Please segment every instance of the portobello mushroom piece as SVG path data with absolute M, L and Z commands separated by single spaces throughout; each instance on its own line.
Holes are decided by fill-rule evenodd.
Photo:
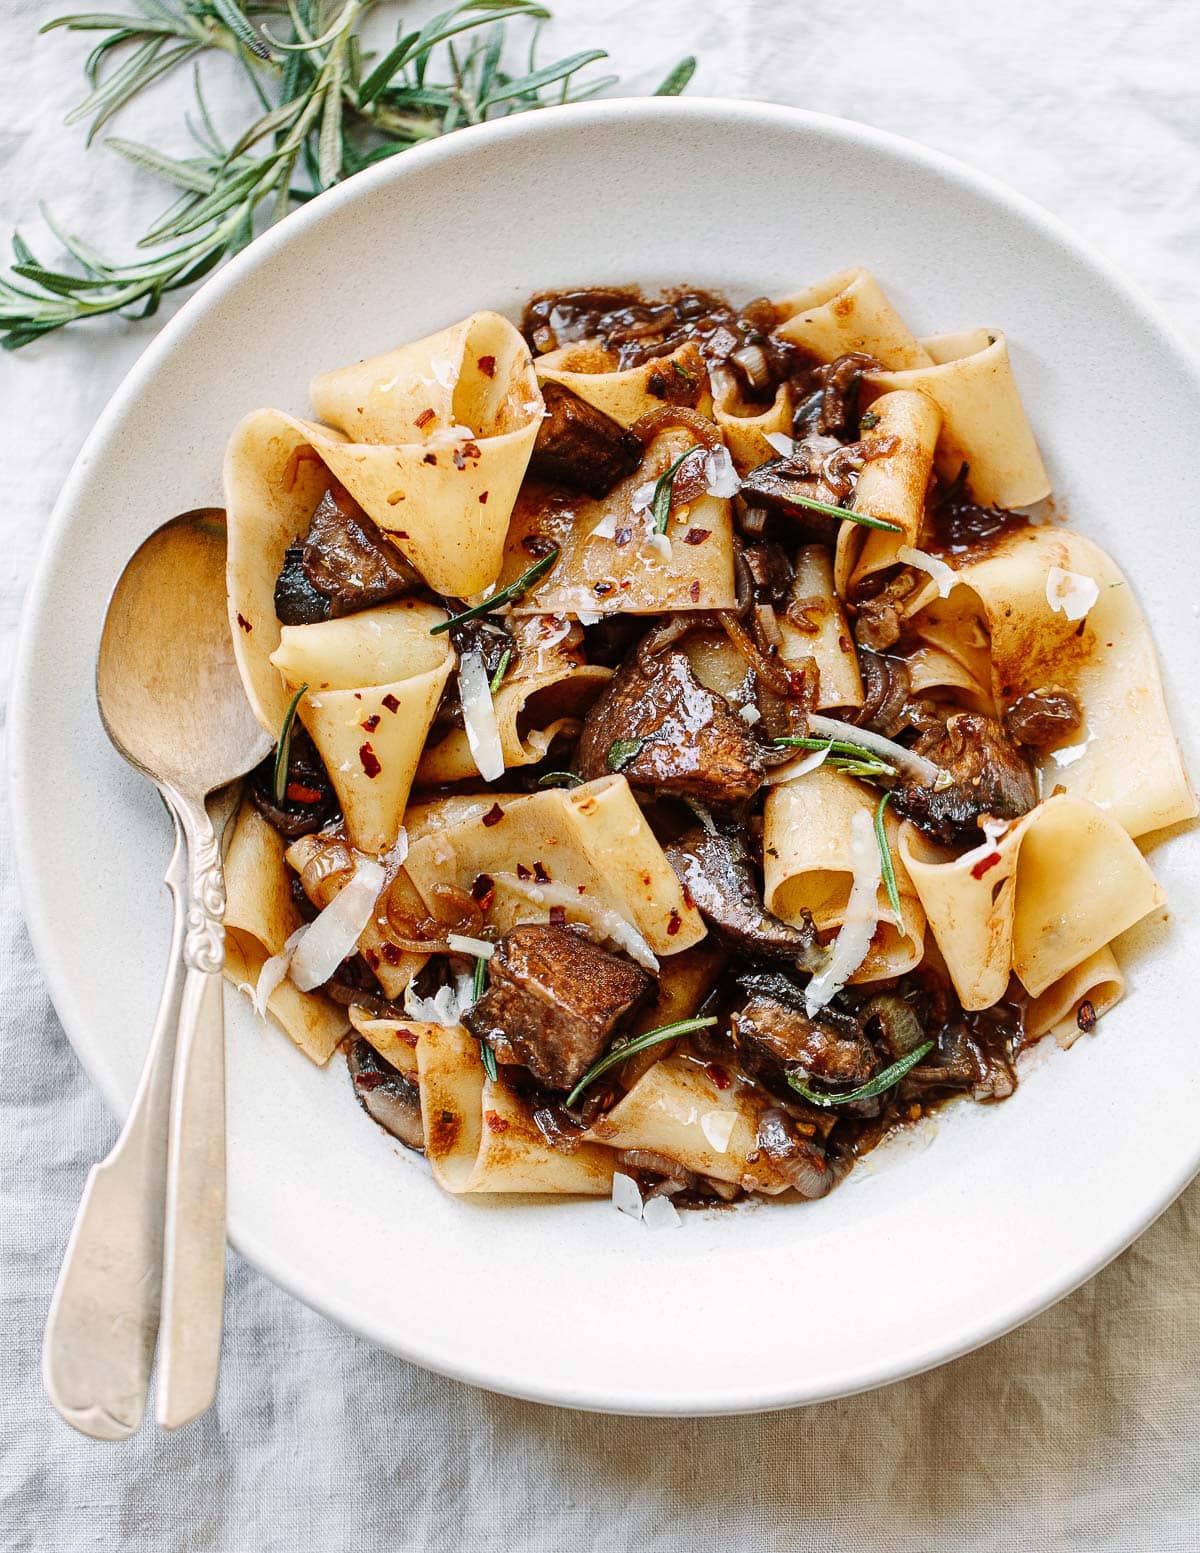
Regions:
M 424 1153 L 424 1137 L 419 1088 L 377 1053 L 365 1039 L 353 1036 L 346 1041 L 347 1063 L 358 1102 L 377 1124 L 407 1147 L 417 1152 Z
M 730 1016 L 734 1043 L 744 1052 L 748 1047 L 753 1058 L 765 1058 L 781 1064 L 799 1065 L 816 1078 L 829 1083 L 858 1085 L 871 1078 L 877 1067 L 877 1057 L 856 1018 L 836 1010 L 824 1010 L 812 1018 L 800 1007 L 786 1004 L 770 994 L 755 991 L 741 1010 Z
M 684 652 L 674 649 L 649 656 L 632 653 L 586 715 L 579 740 L 576 770 L 586 781 L 620 770 L 631 784 L 649 787 L 661 794 L 695 798 L 706 803 L 733 804 L 750 798 L 760 789 L 766 766 L 763 748 L 723 696 L 700 685 Z
M 425 583 L 417 571 L 340 485 L 333 485 L 315 508 L 303 549 L 303 570 L 310 585 L 329 599 L 331 617 L 343 616 L 420 590 Z
M 643 450 L 641 440 L 614 420 L 560 384 L 548 380 L 541 387 L 547 413 L 540 426 L 529 465 L 530 472 L 540 478 L 583 491 L 594 498 L 604 497 L 620 480 L 632 474 L 640 466 Z
M 1058 686 L 1031 690 L 1017 699 L 1005 712 L 1003 722 L 1006 733 L 1013 742 L 1038 754 L 1057 747 L 1081 730 L 1083 723 L 1082 709 L 1071 693 Z
M 274 791 L 275 751 L 268 755 L 251 774 L 247 785 L 251 802 L 278 833 L 290 840 L 315 832 L 338 811 L 338 801 L 324 765 L 307 731 L 297 718 L 292 725 L 287 773 L 283 801 L 276 803 Z
M 944 726 L 932 728 L 918 739 L 913 749 L 935 762 L 952 780 L 942 788 L 909 782 L 893 790 L 893 808 L 932 837 L 947 844 L 976 845 L 980 820 L 985 817 L 1012 821 L 1034 808 L 1038 798 L 1035 774 L 1030 764 L 1010 741 L 997 721 L 979 714 L 963 712 L 949 717 Z
M 762 541 L 745 545 L 742 554 L 751 578 L 756 602 L 781 607 L 788 601 L 795 575 L 792 563 L 782 545 L 774 541 Z
M 831 492 L 813 474 L 806 458 L 779 458 L 769 460 L 750 471 L 741 481 L 740 495 L 749 506 L 776 512 L 796 521 L 806 536 L 831 545 L 836 541 L 839 519 L 806 506 L 803 498 L 830 501 Z
M 807 912 L 800 926 L 793 926 L 772 915 L 763 905 L 752 860 L 740 838 L 698 830 L 687 833 L 665 849 L 665 854 L 682 885 L 710 927 L 732 950 L 758 959 L 788 964 L 809 970 L 815 970 L 821 959 L 814 926 Z
M 489 962 L 489 984 L 486 992 L 464 1016 L 464 1022 L 477 1038 L 490 1044 L 500 1062 L 524 1064 L 539 1082 L 553 1090 L 571 1090 L 607 1045 L 618 1022 L 648 996 L 653 979 L 639 967 L 596 945 L 568 926 L 526 924 L 515 928 L 501 940 Z

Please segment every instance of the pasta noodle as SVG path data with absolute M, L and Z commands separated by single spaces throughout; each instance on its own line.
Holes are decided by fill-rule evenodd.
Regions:
M 874 357 L 886 367 L 897 370 L 926 368 L 932 360 L 923 345 L 913 337 L 868 269 L 860 267 L 842 272 L 799 293 L 782 299 L 777 305 L 781 321 L 778 330 L 780 337 L 806 348 L 824 362 L 857 351 Z
M 593 340 L 543 354 L 534 361 L 539 381 L 560 384 L 623 426 L 630 427 L 643 415 L 662 406 L 665 400 L 681 396 L 705 415 L 711 411 L 712 401 L 705 365 L 696 346 L 688 344 L 664 357 L 652 359 L 636 367 L 621 370 L 613 353 Z

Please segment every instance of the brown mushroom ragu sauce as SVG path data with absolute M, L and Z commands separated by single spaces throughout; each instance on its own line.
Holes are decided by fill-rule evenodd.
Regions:
M 660 991 L 655 976 L 618 949 L 593 942 L 557 912 L 497 936 L 488 924 L 489 879 L 446 893 L 438 918 L 396 899 L 389 958 L 461 933 L 494 940 L 486 981 L 462 1018 L 554 1149 L 574 1150 L 648 1066 L 669 1053 L 699 1065 L 719 1089 L 735 1084 L 754 1097 L 760 1157 L 804 1197 L 820 1197 L 884 1134 L 956 1093 L 994 1101 L 1013 1093 L 1025 1008 L 1018 985 L 985 1013 L 965 1013 L 935 958 L 903 976 L 846 988 L 813 1012 L 803 990 L 828 951 L 807 911 L 785 923 L 763 905 L 762 811 L 772 771 L 793 757 L 821 696 L 815 660 L 781 657 L 784 625 L 801 635 L 820 630 L 822 601 L 798 597 L 794 559 L 801 545 L 824 547 L 832 561 L 839 503 L 848 505 L 861 470 L 880 445 L 865 443 L 860 388 L 873 359 L 856 353 L 822 364 L 774 334 L 774 306 L 763 298 L 738 308 L 719 296 L 688 290 L 653 299 L 619 288 L 537 296 L 525 310 L 524 334 L 535 356 L 584 340 L 599 343 L 620 370 L 662 361 L 690 343 L 702 369 L 683 375 L 667 365 L 647 382 L 663 408 L 652 426 L 626 429 L 559 383 L 544 384 L 545 414 L 526 477 L 561 494 L 564 511 L 581 495 L 598 500 L 641 468 L 649 432 L 704 422 L 696 441 L 721 439 L 695 409 L 709 378 L 731 384 L 747 413 L 772 403 L 782 383 L 791 389 L 793 450 L 742 473 L 732 504 L 737 593 L 733 608 L 563 620 L 552 650 L 572 663 L 614 670 L 582 719 L 568 719 L 540 762 L 511 769 L 493 786 L 500 796 L 621 773 L 708 931 L 705 967 L 686 1011 L 705 1026 L 608 1068 L 580 1092 L 581 1082 L 632 1029 L 643 1030 Z M 983 818 L 1014 819 L 1038 802 L 1032 756 L 1075 735 L 1081 716 L 1069 693 L 1053 685 L 1016 703 L 1001 722 L 940 692 L 936 699 L 913 693 L 903 600 L 926 576 L 903 566 L 867 579 L 845 604 L 866 700 L 833 715 L 937 766 L 936 783 L 906 766 L 872 779 L 894 809 L 936 843 L 976 846 Z M 340 486 L 331 487 L 289 549 L 274 592 L 277 616 L 285 626 L 325 620 L 413 594 L 462 613 L 463 600 L 441 599 Z M 295 729 L 281 800 L 271 760 L 252 779 L 253 802 L 286 839 L 337 831 L 336 797 L 311 739 Z M 931 478 L 926 509 L 929 550 L 944 556 L 978 556 L 1025 519 L 972 504 L 967 476 L 947 486 Z M 411 1148 L 422 1146 L 420 1099 L 411 1079 L 354 1036 L 348 1054 L 356 1093 L 371 1116 Z M 699 1176 L 665 1154 L 626 1149 L 619 1168 L 680 1204 L 725 1201 L 748 1188 Z M 545 624 L 501 609 L 454 625 L 454 649 L 477 651 L 490 680 L 501 681 L 521 637 Z M 325 990 L 378 1016 L 405 1017 L 402 1005 L 388 1001 L 365 953 L 348 960 Z M 429 998 L 465 964 L 452 953 L 435 952 L 414 985 Z M 451 676 L 429 742 L 463 726 L 463 710 Z M 695 459 L 667 499 L 679 502 L 704 487 Z M 555 554 L 536 534 L 524 545 L 529 562 Z M 825 515 L 807 500 L 818 483 L 836 509 Z M 480 792 L 478 776 L 459 790 Z

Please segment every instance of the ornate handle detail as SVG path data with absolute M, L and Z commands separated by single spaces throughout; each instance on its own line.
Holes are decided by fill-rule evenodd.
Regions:
M 192 837 L 191 872 L 183 960 L 188 967 L 204 973 L 220 973 L 224 965 L 225 955 L 223 918 L 226 902 L 220 844 L 210 824 L 205 824 L 203 834 Z

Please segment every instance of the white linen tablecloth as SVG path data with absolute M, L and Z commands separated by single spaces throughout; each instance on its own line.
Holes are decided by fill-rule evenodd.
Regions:
M 379 1548 L 500 1550 L 838 1550 L 1183 1553 L 1200 1545 L 1199 1188 L 1194 1186 L 1134 1247 L 1086 1287 L 1023 1329 L 940 1371 L 844 1402 L 750 1419 L 683 1421 L 615 1419 L 514 1403 L 411 1368 L 328 1324 L 230 1257 L 225 1368 L 217 1407 L 174 1438 L 147 1427 L 120 1446 L 88 1442 L 59 1421 L 41 1393 L 38 1352 L 47 1302 L 88 1165 L 111 1146 L 116 1126 L 79 1068 L 48 1000 L 21 920 L 7 846 L 0 847 L 0 1312 L 0 1546 L 6 1549 L 337 1553 Z M 630 90 L 650 88 L 682 52 L 702 56 L 694 91 L 767 98 L 864 120 L 940 147 L 998 176 L 1055 210 L 1160 300 L 1194 341 L 1200 334 L 1200 49 L 1194 0 L 1011 0 L 996 7 L 932 0 L 850 5 L 844 0 L 654 0 L 558 0 L 548 51 L 607 45 Z M 160 187 L 60 125 L 81 92 L 82 39 L 35 39 L 37 25 L 85 0 L 8 0 L 0 11 L 0 227 L 40 237 L 39 198 L 104 249 L 121 254 L 165 201 Z M 0 664 L 7 679 L 21 599 L 54 497 L 91 423 L 156 326 L 105 322 L 54 338 L 3 363 Z M 182 149 L 180 118 L 191 88 L 179 78 L 121 123 L 119 131 Z M 214 71 L 213 97 L 227 110 L 245 91 L 231 72 Z M 1119 362 L 1111 383 L 1086 390 L 1120 393 Z

